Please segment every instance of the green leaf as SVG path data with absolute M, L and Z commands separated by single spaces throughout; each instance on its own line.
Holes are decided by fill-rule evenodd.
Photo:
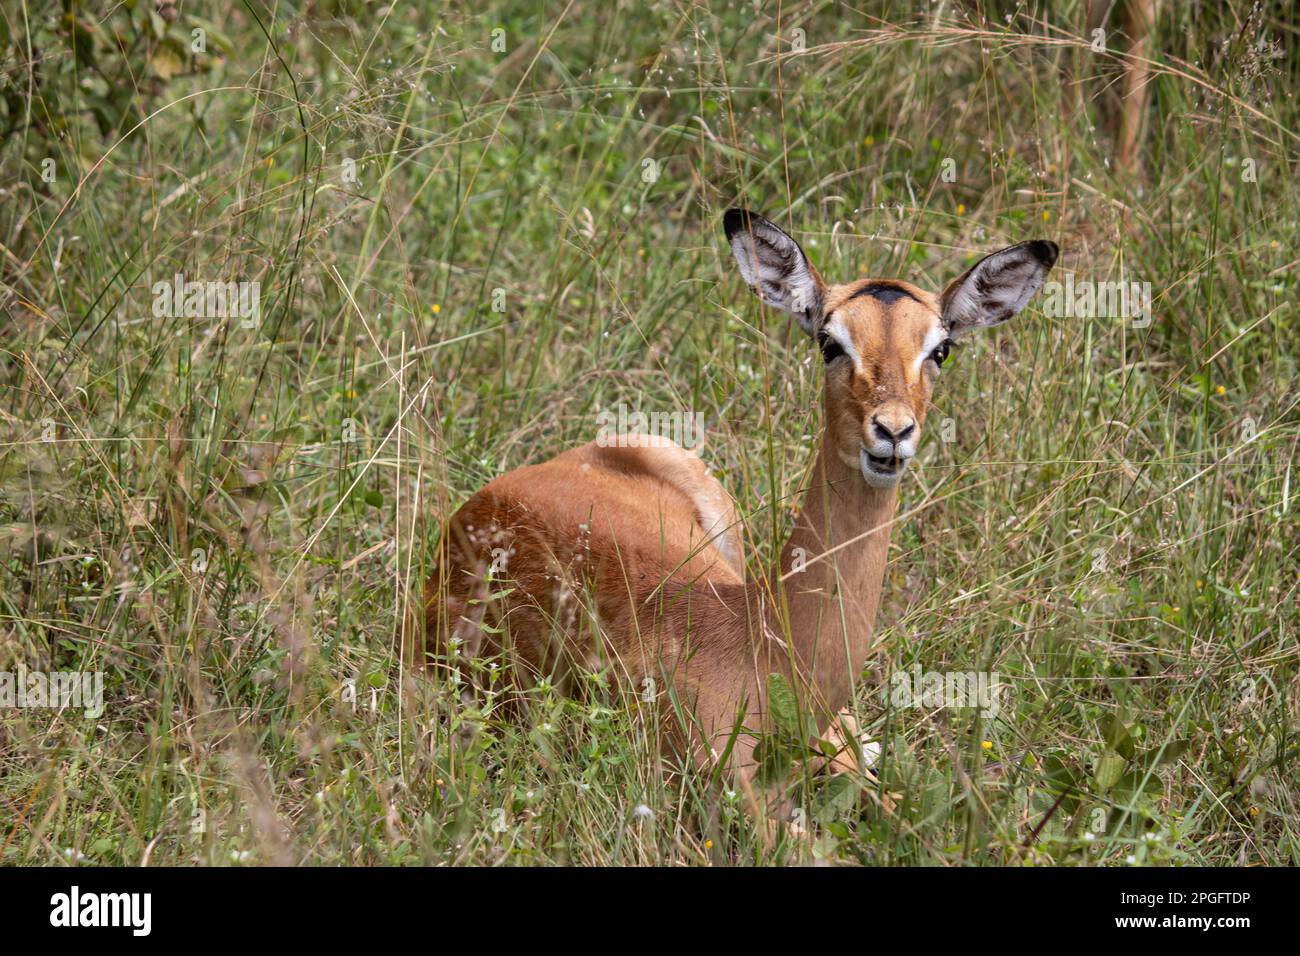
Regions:
M 1135 745 L 1130 731 L 1119 718 L 1108 713 L 1100 720 L 1099 725 L 1108 748 L 1122 756 L 1126 760 L 1131 759 L 1135 752 Z
M 1121 777 L 1127 762 L 1124 757 L 1114 754 L 1106 754 L 1099 759 L 1094 770 L 1093 779 L 1097 793 L 1106 793 Z
M 1165 744 L 1163 750 L 1158 747 L 1144 753 L 1139 761 L 1144 768 L 1157 767 L 1175 762 L 1186 752 L 1192 742 L 1188 739 L 1176 739 Z
M 1074 812 L 1079 803 L 1078 793 L 1081 789 L 1074 770 L 1058 755 L 1050 754 L 1042 758 L 1041 765 L 1045 778 L 1045 783 L 1049 791 L 1056 795 L 1066 794 L 1060 802 L 1061 809 L 1068 813 Z
M 797 697 L 785 678 L 777 673 L 770 673 L 767 679 L 767 700 L 769 713 L 774 724 L 783 734 L 795 740 L 800 738 L 800 715 Z
M 828 821 L 825 825 L 827 830 L 841 840 L 846 840 L 851 839 L 852 834 L 848 827 L 844 823 L 837 821 Z
M 753 758 L 757 765 L 757 778 L 762 784 L 767 784 L 787 776 L 792 768 L 793 760 L 788 748 L 781 746 L 779 742 L 770 736 L 761 740 L 753 751 Z
M 383 503 L 383 496 L 379 491 L 373 490 L 368 490 L 364 496 L 364 501 L 373 507 L 378 508 L 382 507 Z
M 184 65 L 182 59 L 168 46 L 159 46 L 150 58 L 150 64 L 156 76 L 163 81 L 167 81 L 182 71 Z
M 849 775 L 842 774 L 831 777 L 819 793 L 814 809 L 814 817 L 818 822 L 825 823 L 835 819 L 852 808 L 857 798 L 857 786 Z
M 546 764 L 551 764 L 555 763 L 557 759 L 550 741 L 547 736 L 537 729 L 531 729 L 528 734 L 528 738 Z
M 1050 754 L 1042 758 L 1041 765 L 1046 782 L 1050 789 L 1058 792 L 1065 789 L 1077 786 L 1076 778 L 1071 768 L 1058 755 Z
M 1150 796 L 1159 790 L 1164 785 L 1155 773 L 1148 774 L 1143 770 L 1135 770 L 1125 774 L 1116 783 L 1110 796 L 1116 806 L 1122 809 L 1132 807 L 1135 812 L 1142 816 L 1151 816 L 1152 812 Z

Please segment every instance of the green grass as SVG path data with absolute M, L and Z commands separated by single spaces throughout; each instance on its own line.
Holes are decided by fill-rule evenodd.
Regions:
M 87 9 L 74 30 L 37 5 L 6 9 L 0 241 L 0 667 L 105 671 L 106 712 L 0 709 L 0 861 L 5 863 L 610 864 L 1300 864 L 1297 758 L 1297 260 L 1297 58 L 1262 54 L 1260 36 L 1294 51 L 1300 23 L 1289 4 L 1179 4 L 1162 17 L 1143 174 L 1118 172 L 1101 118 L 1120 60 L 1089 51 L 1082 3 L 996 5 L 982 29 L 955 3 L 786 4 L 780 22 L 748 3 L 493 4 L 479 16 L 468 5 L 319 3 L 313 18 L 255 0 L 248 6 L 183 4 L 175 31 L 207 25 L 210 51 L 172 75 L 159 37 L 131 38 L 145 11 Z M 791 230 L 829 280 L 897 276 L 937 290 L 984 251 L 1035 236 L 1055 239 L 1079 279 L 1150 281 L 1156 297 L 1153 322 L 1045 317 L 1039 300 L 1014 322 L 960 345 L 945 370 L 900 508 L 919 510 L 896 531 L 873 655 L 856 709 L 883 751 L 878 779 L 851 805 L 808 794 L 824 811 L 806 836 L 767 846 L 729 793 L 696 775 L 663 775 L 650 734 L 606 674 L 591 674 L 581 702 L 534 688 L 514 716 L 405 671 L 396 654 L 403 612 L 426 572 L 441 520 L 490 477 L 594 438 L 602 407 L 703 411 L 709 428 L 704 457 L 740 503 L 754 565 L 773 558 L 819 429 L 820 365 L 806 339 L 742 288 L 721 237 L 721 211 L 744 202 Z M 1010 687 L 996 720 L 961 710 L 886 708 L 891 673 L 918 665 L 929 671 L 995 670 Z M 153 316 L 151 284 L 179 272 L 192 279 L 261 281 L 261 325 Z M 122 31 L 132 53 L 90 63 L 69 51 L 91 28 Z M 1158 768 L 1106 787 L 1118 751 L 1152 754 L 1171 744 Z M 27 41 L 44 52 L 36 98 Z

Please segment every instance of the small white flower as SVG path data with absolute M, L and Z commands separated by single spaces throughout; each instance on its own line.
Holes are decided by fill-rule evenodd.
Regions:
M 645 819 L 654 819 L 654 811 L 645 804 L 638 804 L 633 810 L 633 816 Z

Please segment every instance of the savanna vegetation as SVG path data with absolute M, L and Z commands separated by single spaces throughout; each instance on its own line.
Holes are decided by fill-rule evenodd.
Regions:
M 1113 122 L 1127 58 L 1122 20 L 1106 21 L 1099 44 L 1084 2 L 456 2 L 5 2 L 0 22 L 0 670 L 103 672 L 104 710 L 0 707 L 0 862 L 8 864 L 612 864 L 1300 864 L 1297 683 L 1297 140 L 1300 13 L 1284 2 L 1166 3 L 1154 30 L 1145 127 L 1136 167 L 1116 162 Z M 937 290 L 987 250 L 1038 236 L 1062 246 L 1055 279 L 1151 284 L 1149 316 L 1052 315 L 1040 296 L 1016 321 L 956 346 L 938 386 L 919 458 L 905 480 L 873 655 L 855 711 L 880 753 L 872 774 L 851 780 L 791 772 L 804 823 L 770 842 L 725 783 L 702 773 L 666 774 L 635 698 L 597 668 L 574 699 L 543 685 L 507 692 L 501 660 L 478 661 L 481 694 L 409 671 L 398 650 L 445 517 L 492 476 L 594 438 L 601 411 L 619 406 L 703 414 L 706 461 L 739 502 L 755 567 L 772 561 L 816 439 L 822 363 L 805 336 L 743 288 L 721 235 L 722 211 L 747 205 L 791 231 L 829 280 L 894 276 Z M 892 703 L 895 673 L 995 672 L 1007 688 L 996 713 Z M 159 284 L 244 282 L 246 308 L 224 318 L 161 303 Z

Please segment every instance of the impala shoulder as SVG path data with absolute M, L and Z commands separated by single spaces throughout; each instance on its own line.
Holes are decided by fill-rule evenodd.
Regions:
M 656 436 L 635 434 L 616 437 L 613 441 L 591 443 L 582 449 L 591 463 L 624 474 L 657 480 L 675 489 L 691 503 L 696 521 L 729 566 L 743 579 L 745 570 L 741 526 L 732 498 L 698 455 L 668 439 Z

